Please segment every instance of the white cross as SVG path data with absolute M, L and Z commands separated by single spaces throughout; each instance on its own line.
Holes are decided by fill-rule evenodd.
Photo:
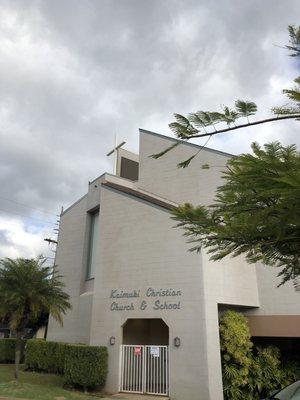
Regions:
M 109 155 L 114 154 L 114 163 L 113 174 L 116 175 L 117 173 L 117 157 L 118 149 L 122 147 L 122 146 L 127 142 L 123 141 L 118 145 L 117 144 L 117 134 L 115 134 L 115 146 L 112 150 L 107 153 L 107 156 L 111 156 Z

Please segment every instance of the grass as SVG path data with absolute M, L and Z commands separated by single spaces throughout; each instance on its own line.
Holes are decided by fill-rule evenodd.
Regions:
M 24 371 L 23 367 L 20 368 L 19 383 L 15 381 L 13 373 L 14 369 L 14 365 L 0 365 L 0 396 L 7 397 L 40 400 L 94 400 L 98 397 L 87 395 L 81 392 L 63 389 L 63 377 L 55 375 Z

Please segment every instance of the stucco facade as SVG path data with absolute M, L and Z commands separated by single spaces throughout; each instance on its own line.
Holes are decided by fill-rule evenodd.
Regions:
M 106 173 L 89 184 L 88 193 L 62 214 L 59 235 L 56 262 L 65 282 L 73 306 L 64 319 L 63 328 L 50 319 L 47 339 L 109 346 L 109 370 L 106 387 L 108 392 L 117 392 L 119 388 L 119 374 L 120 346 L 124 340 L 123 327 L 128 319 L 163 319 L 169 329 L 170 397 L 175 400 L 223 400 L 218 323 L 218 307 L 233 306 L 245 311 L 253 320 L 254 330 L 257 323 L 257 318 L 267 316 L 292 316 L 299 323 L 300 295 L 290 283 L 276 290 L 278 280 L 274 271 L 264 266 L 248 265 L 243 258 L 228 258 L 217 263 L 210 261 L 205 253 L 191 253 L 179 229 L 174 229 L 174 221 L 170 219 L 169 208 L 186 201 L 196 204 L 209 204 L 213 199 L 216 188 L 221 182 L 220 173 L 230 155 L 209 149 L 203 149 L 198 157 L 185 169 L 175 168 L 178 163 L 194 154 L 196 145 L 182 143 L 157 161 L 148 156 L 157 153 L 173 143 L 173 139 L 146 131 L 140 130 L 140 154 L 131 158 L 139 163 L 138 180 L 134 182 Z M 93 279 L 86 280 L 89 235 L 92 213 L 99 209 L 99 231 L 96 241 L 96 265 Z M 174 346 L 174 337 L 180 338 L 180 347 Z M 201 169 L 202 164 L 210 164 L 210 169 Z M 125 293 L 131 293 L 135 297 L 122 297 Z M 110 337 L 115 337 L 115 345 L 110 344 Z

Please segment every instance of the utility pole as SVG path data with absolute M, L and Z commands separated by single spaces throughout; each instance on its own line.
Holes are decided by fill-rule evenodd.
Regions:
M 45 240 L 44 241 L 48 242 L 49 246 L 52 244 L 58 245 L 58 235 L 60 222 L 60 218 L 63 211 L 63 206 L 61 209 L 61 213 L 58 215 L 57 216 L 58 218 L 55 225 L 58 227 L 53 229 L 56 235 L 56 238 L 54 239 L 48 237 L 43 239 Z M 56 247 L 55 250 L 51 249 L 50 250 L 54 253 L 56 253 Z M 55 261 L 55 256 L 54 259 Z M 55 262 L 54 263 L 55 265 Z
M 52 243 L 56 244 L 59 243 L 55 240 L 50 238 L 45 238 L 44 241 L 48 242 L 48 244 Z
M 49 238 L 44 238 L 44 241 L 46 241 L 50 247 L 53 243 L 55 245 L 55 249 L 49 249 L 54 253 L 54 257 L 48 257 L 53 260 L 53 265 L 52 278 L 53 280 L 55 272 L 56 264 L 56 253 L 58 241 L 58 237 L 60 222 L 61 215 L 63 212 L 63 207 L 61 207 L 61 213 L 58 215 L 56 216 L 59 218 L 56 223 L 56 225 L 59 227 L 53 229 L 56 234 L 56 238 L 55 239 Z M 48 328 L 49 318 L 49 316 L 45 327 L 44 338 L 45 339 L 47 338 Z

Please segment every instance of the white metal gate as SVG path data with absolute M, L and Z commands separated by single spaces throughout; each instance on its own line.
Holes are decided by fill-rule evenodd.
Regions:
M 168 346 L 142 345 L 121 345 L 120 356 L 120 391 L 125 392 L 145 393 L 159 395 L 169 395 L 169 357 Z

